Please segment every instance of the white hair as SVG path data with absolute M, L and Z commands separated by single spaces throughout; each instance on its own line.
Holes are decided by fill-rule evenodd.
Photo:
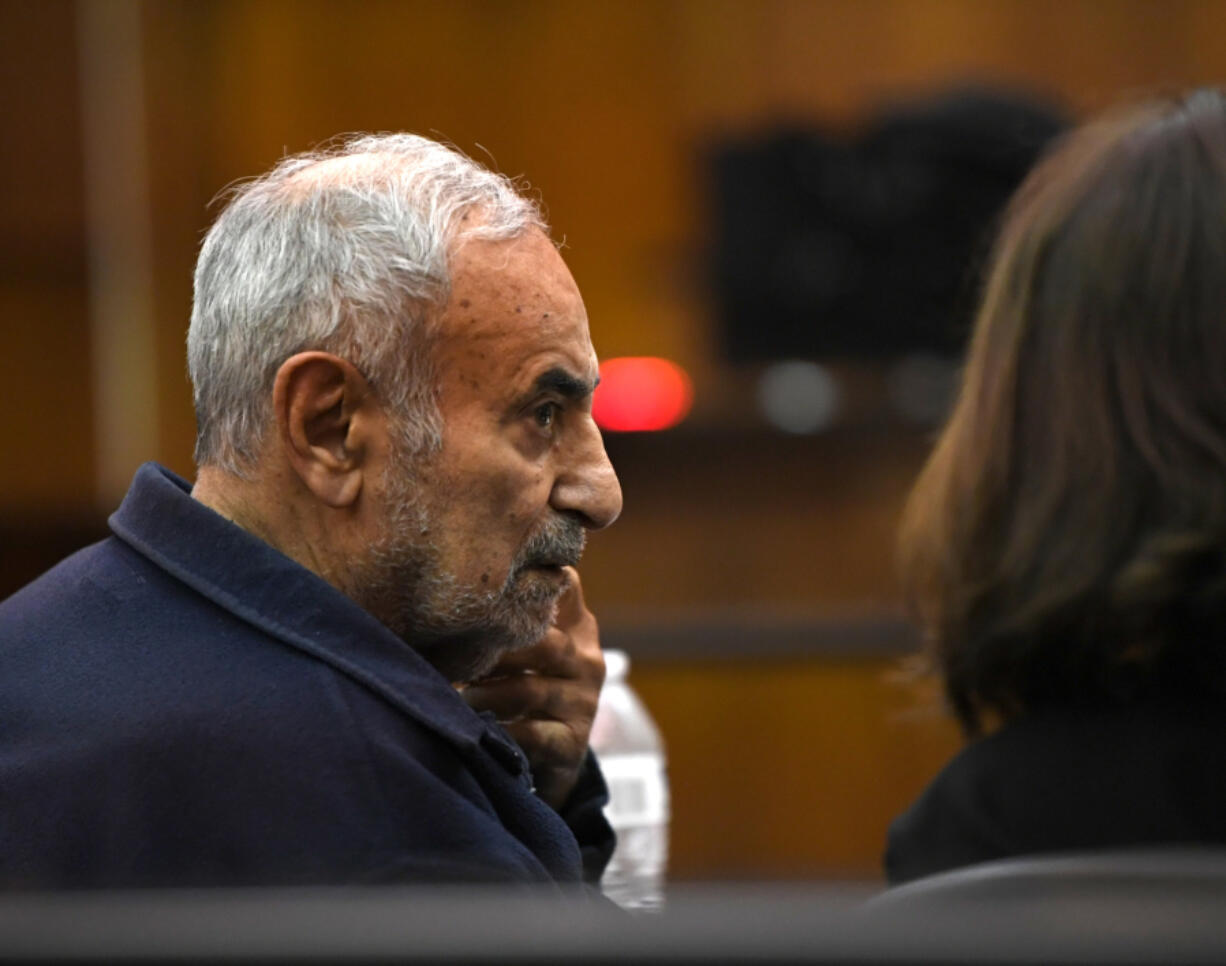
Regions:
M 196 268 L 193 309 L 187 342 L 198 428 L 195 461 L 247 476 L 255 462 L 264 430 L 271 422 L 271 388 L 280 364 L 297 352 L 319 348 L 346 357 L 369 379 L 380 399 L 399 417 L 399 436 L 412 453 L 439 447 L 442 429 L 437 403 L 437 381 L 428 353 L 430 310 L 445 303 L 450 289 L 449 256 L 460 241 L 471 237 L 495 240 L 517 237 L 532 227 L 547 229 L 538 205 L 519 194 L 509 178 L 489 171 L 452 148 L 412 134 L 354 136 L 331 148 L 285 158 L 268 174 L 239 186 L 204 240 Z

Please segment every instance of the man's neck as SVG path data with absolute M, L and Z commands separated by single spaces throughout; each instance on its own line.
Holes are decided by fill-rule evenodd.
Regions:
M 280 549 L 274 535 L 263 519 L 263 515 L 256 510 L 259 488 L 257 484 L 216 467 L 206 465 L 198 469 L 196 480 L 191 492 L 193 498 L 223 517 Z
M 204 466 L 199 468 L 191 494 L 193 498 L 236 525 L 258 537 L 279 551 L 330 582 L 334 582 L 322 555 L 317 552 L 311 538 L 317 528 L 307 514 L 293 500 L 269 499 L 267 495 L 267 481 L 260 477 L 245 479 L 215 466 Z

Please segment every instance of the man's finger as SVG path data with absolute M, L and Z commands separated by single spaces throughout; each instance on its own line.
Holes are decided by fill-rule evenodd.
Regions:
M 579 573 L 573 566 L 566 566 L 562 568 L 568 577 L 567 587 L 558 601 L 558 615 L 556 621 L 559 627 L 565 627 L 583 618 L 586 608 Z
M 569 635 L 552 627 L 541 640 L 535 644 L 505 653 L 498 662 L 481 680 L 486 681 L 507 675 L 528 672 L 564 678 L 580 677 L 582 668 L 575 643 Z
M 595 713 L 595 698 L 590 689 L 581 685 L 535 675 L 520 675 L 472 685 L 462 692 L 463 699 L 476 710 L 492 711 L 501 722 L 513 721 L 524 717 L 565 721 L 576 718 L 588 719 Z
M 559 769 L 572 769 L 575 757 L 573 749 L 577 739 L 571 728 L 565 723 L 554 720 L 524 719 L 506 724 L 505 729 L 517 743 L 524 747 L 533 749 L 533 765 L 539 770 L 544 768 Z

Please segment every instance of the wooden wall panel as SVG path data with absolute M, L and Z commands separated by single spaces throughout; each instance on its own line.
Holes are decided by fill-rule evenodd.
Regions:
M 583 569 L 587 598 L 607 613 L 644 615 L 654 610 L 713 607 L 770 607 L 813 612 L 888 611 L 897 606 L 893 543 L 901 505 L 928 443 L 923 434 L 838 434 L 818 439 L 737 436 L 687 439 L 619 438 L 610 441 L 610 456 L 620 472 L 625 504 L 621 521 L 591 538 Z
M 598 349 L 605 355 L 652 353 L 677 357 L 698 376 L 700 402 L 720 394 L 724 371 L 718 363 L 697 270 L 702 251 L 703 201 L 698 159 L 701 146 L 722 132 L 751 130 L 783 118 L 854 122 L 883 98 L 970 79 L 1025 84 L 1082 109 L 1101 105 L 1132 89 L 1212 81 L 1226 73 L 1226 7 L 1201 0 L 998 0 L 788 0 L 582 4 L 563 0 L 349 3 L 338 0 L 223 0 L 207 5 L 163 0 L 146 4 L 152 107 L 151 151 L 165 159 L 178 143 L 189 148 L 159 175 L 181 195 L 160 210 L 160 219 L 203 230 L 209 217 L 202 205 L 221 185 L 264 169 L 284 152 L 300 150 L 341 131 L 407 129 L 439 134 L 514 174 L 524 174 L 540 191 L 588 302 Z M 181 281 L 192 264 L 181 229 L 165 249 L 165 275 Z M 165 406 L 177 431 L 183 429 L 184 388 L 168 381 Z M 167 328 L 182 324 L 187 306 L 180 301 Z
M 698 377 L 701 401 L 719 396 L 723 380 L 696 271 L 704 222 L 696 153 L 706 140 L 723 132 L 758 128 L 781 118 L 854 121 L 883 98 L 970 78 L 1030 85 L 1084 111 L 1145 88 L 1214 82 L 1226 79 L 1226 6 L 1214 0 L 682 0 L 590 5 L 556 0 L 482 0 L 379 2 L 260 0 L 143 0 L 157 251 L 160 383 L 159 457 L 190 472 L 191 405 L 179 360 L 195 243 L 211 217 L 205 203 L 222 185 L 343 130 L 410 129 L 440 133 L 478 155 L 486 148 L 505 171 L 525 174 L 541 191 L 587 298 L 598 348 L 606 355 L 658 353 L 681 359 Z M 4 152 L 5 277 L 57 274 L 60 290 L 82 284 L 84 267 L 73 3 L 5 0 L 2 106 L 7 130 L 22 132 Z M 89 394 L 75 369 L 55 395 L 87 414 Z M 49 305 L 40 316 L 47 327 L 82 325 L 81 312 Z M 34 466 L 30 491 L 67 500 L 51 472 Z M 74 472 L 87 477 L 92 463 L 79 446 Z M 20 344 L 16 359 L 38 358 L 42 346 Z M 13 505 L 18 491 L 0 488 L 0 505 Z
M 949 721 L 936 715 L 901 678 L 894 660 L 727 661 L 708 665 L 635 662 L 629 678 L 659 724 L 667 745 L 673 806 L 669 873 L 674 879 L 879 877 L 885 832 L 891 819 L 906 807 L 958 745 L 959 738 Z
M 51 0 L 44 4 L 8 2 L 0 6 L 0 126 L 6 141 L 0 155 L 0 327 L 5 345 L 0 355 L 0 433 L 6 444 L 0 479 L 0 525 L 10 518 L 48 517 L 63 512 L 93 512 L 94 443 L 90 409 L 89 344 L 80 123 L 76 107 L 77 85 L 74 7 L 68 0 Z
M 89 386 L 89 333 L 85 324 L 86 294 L 82 283 L 23 279 L 19 281 L 0 280 L 0 307 L 6 350 L 0 353 L 0 384 L 3 388 L 5 454 L 0 479 L 0 523 L 41 521 L 48 524 L 63 513 L 75 517 L 97 512 L 93 499 L 93 436 L 87 394 Z

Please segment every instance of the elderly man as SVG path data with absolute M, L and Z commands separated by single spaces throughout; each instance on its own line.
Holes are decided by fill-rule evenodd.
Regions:
M 536 209 L 505 180 L 429 139 L 400 135 L 358 138 L 327 152 L 286 159 L 265 177 L 241 186 L 206 238 L 198 263 L 188 353 L 199 423 L 195 487 L 152 463 L 140 469 L 103 542 L 79 552 L 0 605 L 0 883 L 11 888 L 466 880 L 568 883 L 597 878 L 613 842 L 600 810 L 606 792 L 586 742 L 604 670 L 597 635 L 575 571 L 587 533 L 616 519 L 622 495 L 590 413 L 597 368 L 582 300 Z

